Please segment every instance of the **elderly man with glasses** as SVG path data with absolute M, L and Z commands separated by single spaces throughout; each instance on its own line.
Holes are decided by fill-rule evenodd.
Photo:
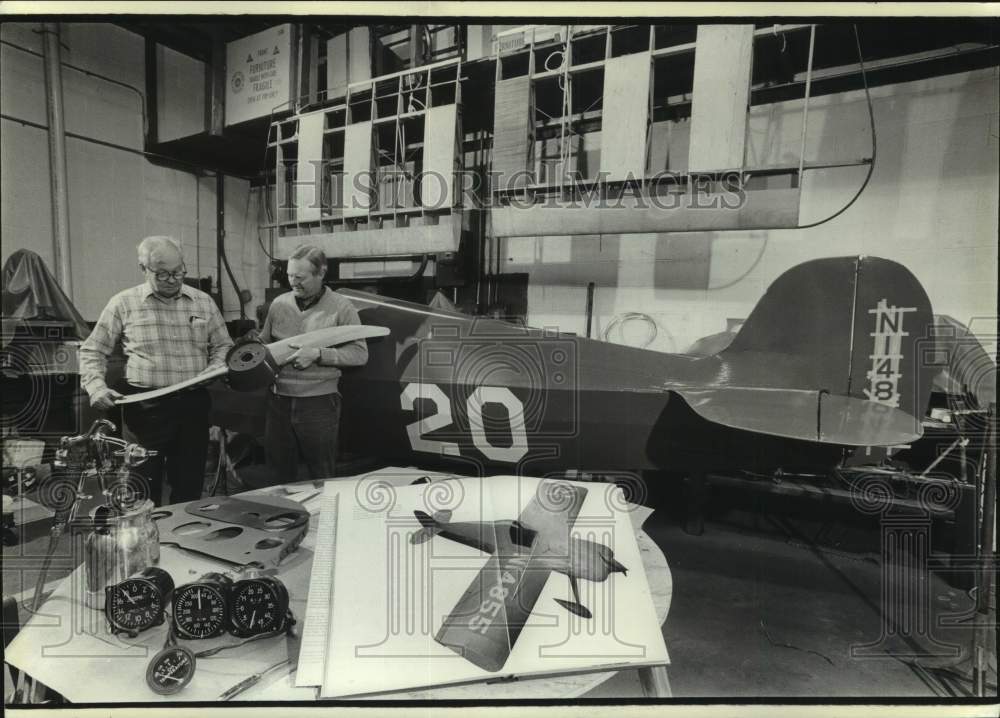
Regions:
M 172 237 L 156 236 L 144 238 L 138 246 L 138 261 L 146 282 L 112 296 L 87 340 L 80 347 L 81 382 L 89 395 L 92 407 L 109 410 L 124 395 L 167 386 L 223 365 L 232 342 L 219 309 L 209 295 L 184 284 L 185 268 L 181 244 Z M 206 388 L 197 388 L 154 401 L 124 406 L 124 437 L 160 453 L 139 467 L 154 503 L 160 504 L 164 469 L 171 489 L 170 503 L 200 499 L 208 445 L 210 398 Z M 124 384 L 116 389 L 106 384 L 107 360 L 120 342 L 126 358 Z

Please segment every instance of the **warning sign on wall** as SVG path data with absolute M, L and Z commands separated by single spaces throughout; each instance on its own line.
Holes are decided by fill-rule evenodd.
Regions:
M 291 70 L 292 66 L 291 25 L 285 24 L 227 43 L 227 87 L 225 109 L 225 125 L 232 125 L 256 118 L 269 116 L 273 109 L 288 109 L 291 96 Z

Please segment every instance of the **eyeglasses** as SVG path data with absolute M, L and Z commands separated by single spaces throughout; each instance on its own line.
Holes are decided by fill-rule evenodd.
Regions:
M 187 274 L 186 269 L 172 272 L 163 271 L 153 272 L 148 268 L 144 267 L 145 271 L 151 272 L 157 281 L 164 282 L 171 278 L 175 281 L 182 281 Z

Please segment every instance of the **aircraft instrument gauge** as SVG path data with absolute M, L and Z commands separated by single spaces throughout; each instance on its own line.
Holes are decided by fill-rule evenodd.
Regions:
M 289 600 L 288 591 L 282 582 L 275 577 L 263 576 L 242 579 L 234 583 L 230 595 L 230 611 L 231 633 L 236 636 L 247 637 L 284 630 L 290 617 L 288 612 Z
M 116 633 L 122 632 L 134 637 L 140 632 L 164 622 L 164 613 L 169 595 L 174 589 L 173 581 L 167 572 L 157 567 L 148 567 L 138 574 L 105 589 L 105 615 L 112 631 Z
M 210 573 L 203 576 L 198 580 L 175 589 L 172 605 L 172 614 L 173 622 L 179 636 L 184 638 L 199 639 L 216 637 L 226 631 L 229 618 L 229 595 L 233 580 L 220 573 Z
M 162 695 L 169 695 L 178 692 L 186 686 L 194 675 L 196 660 L 193 652 L 182 646 L 175 645 L 163 649 L 160 653 L 155 656 L 147 668 L 146 681 L 149 687 L 155 692 Z

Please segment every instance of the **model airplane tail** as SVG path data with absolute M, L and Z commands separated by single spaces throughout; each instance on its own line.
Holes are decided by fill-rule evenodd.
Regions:
M 418 521 L 421 525 L 422 529 L 411 536 L 410 540 L 412 544 L 417 544 L 425 542 L 440 532 L 443 524 L 447 523 L 451 517 L 451 511 L 443 510 L 435 512 L 433 516 L 419 510 L 415 510 L 414 514 Z
M 737 428 L 800 439 L 848 445 L 890 445 L 906 443 L 919 436 L 930 393 L 933 369 L 920 360 L 934 345 L 928 333 L 933 321 L 930 303 L 918 280 L 901 264 L 874 257 L 843 257 L 810 261 L 786 271 L 769 287 L 730 346 L 708 361 L 716 361 L 725 380 L 717 385 L 677 390 L 702 417 Z

